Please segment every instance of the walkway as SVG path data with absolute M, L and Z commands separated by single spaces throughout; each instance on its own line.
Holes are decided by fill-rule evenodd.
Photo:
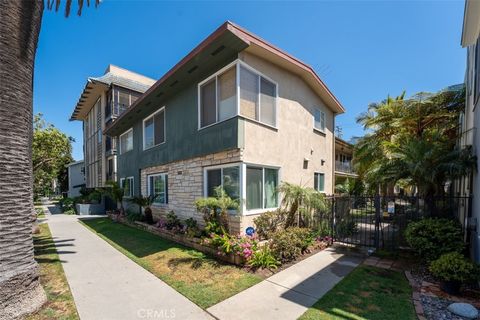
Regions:
M 78 222 L 78 215 L 48 214 L 47 220 L 80 316 L 82 320 L 93 320 L 102 319 L 106 320 L 137 319 L 213 319 L 206 312 L 159 279 L 132 261 Z M 49 206 L 50 212 L 53 207 Z
M 346 255 L 333 248 L 329 248 L 302 261 L 276 274 L 256 285 L 206 310 L 218 318 L 224 320 L 285 319 L 296 319 L 333 287 L 337 283 L 351 271 L 363 260 L 361 256 L 350 254 Z

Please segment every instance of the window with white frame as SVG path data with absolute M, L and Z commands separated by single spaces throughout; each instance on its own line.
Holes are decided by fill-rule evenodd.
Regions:
M 314 128 L 323 132 L 325 131 L 326 122 L 325 117 L 325 113 L 318 108 L 315 108 L 314 111 Z
M 132 177 L 129 177 L 125 178 L 121 178 L 120 181 L 120 186 L 123 188 L 124 192 L 124 197 L 130 198 L 133 197 L 134 183 L 134 178 Z
M 276 116 L 277 84 L 243 62 L 235 62 L 203 81 L 199 85 L 199 129 L 228 119 L 238 115 L 258 121 L 271 126 L 276 126 Z
M 278 174 L 279 170 L 275 168 L 271 168 L 252 166 L 246 166 L 246 209 L 248 210 L 265 209 L 278 207 L 278 195 L 277 191 L 278 183 Z
M 160 204 L 160 205 L 168 203 L 168 175 L 165 173 L 158 174 L 147 175 L 148 187 L 148 195 L 153 195 L 157 197 L 153 200 L 155 204 Z
M 150 116 L 143 120 L 143 146 L 145 150 L 165 142 L 165 107 L 163 107 Z
M 206 196 L 211 197 L 216 197 L 215 189 L 218 187 L 222 187 L 230 198 L 237 200 L 240 198 L 240 168 L 238 164 L 233 166 L 229 166 L 208 168 L 205 169 L 205 188 Z
M 121 135 L 120 136 L 120 154 L 122 154 L 129 151 L 133 149 L 133 129 L 130 129 Z
M 314 173 L 314 189 L 320 192 L 324 192 L 325 177 L 324 173 Z

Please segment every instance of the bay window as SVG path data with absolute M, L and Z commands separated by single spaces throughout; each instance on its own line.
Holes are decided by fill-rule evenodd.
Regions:
M 143 144 L 144 150 L 151 148 L 165 142 L 165 107 L 163 107 L 147 118 L 143 120 Z
M 248 210 L 263 209 L 274 208 L 278 207 L 278 195 L 277 191 L 278 183 L 278 169 L 252 166 L 246 166 L 246 209 Z
M 129 151 L 133 149 L 133 129 L 130 129 L 121 135 L 120 136 L 120 154 L 122 154 Z
M 154 204 L 160 204 L 160 205 L 168 203 L 168 175 L 164 173 L 160 174 L 153 174 L 147 176 L 148 186 L 148 196 L 153 195 L 157 197 L 154 200 Z
M 240 198 L 240 169 L 238 165 L 233 166 L 222 167 L 212 168 L 208 168 L 205 175 L 206 179 L 206 196 L 211 197 L 216 197 L 215 189 L 218 187 L 222 187 L 230 198 L 237 200 Z
M 199 129 L 203 128 L 228 119 L 238 115 L 275 127 L 276 125 L 276 115 L 277 85 L 244 63 L 239 61 L 228 66 L 205 80 L 199 84 Z

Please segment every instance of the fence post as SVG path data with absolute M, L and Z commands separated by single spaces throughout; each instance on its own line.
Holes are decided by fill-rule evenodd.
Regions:
M 332 242 L 334 241 L 335 237 L 335 196 L 332 196 L 331 207 L 331 234 Z
M 381 199 L 380 195 L 376 195 L 374 200 L 375 204 L 375 227 L 374 240 L 375 248 L 378 250 L 380 246 L 380 239 L 379 235 L 380 229 L 380 224 L 381 204 Z

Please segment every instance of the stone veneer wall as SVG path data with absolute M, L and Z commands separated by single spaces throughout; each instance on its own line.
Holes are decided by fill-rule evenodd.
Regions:
M 159 173 L 168 173 L 168 204 L 164 206 L 153 206 L 152 210 L 155 217 L 164 216 L 172 209 L 178 217 L 183 220 L 192 217 L 197 220 L 199 224 L 203 225 L 203 217 L 195 211 L 194 201 L 203 196 L 203 167 L 232 163 L 241 161 L 242 151 L 239 149 L 234 149 L 200 157 L 174 162 L 158 166 L 149 167 L 141 170 L 141 193 L 147 195 L 147 175 Z M 232 232 L 239 231 L 240 219 L 232 219 Z

